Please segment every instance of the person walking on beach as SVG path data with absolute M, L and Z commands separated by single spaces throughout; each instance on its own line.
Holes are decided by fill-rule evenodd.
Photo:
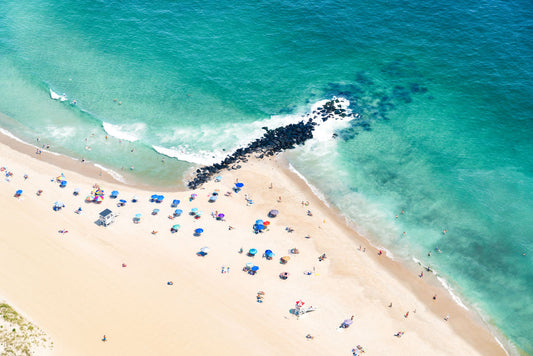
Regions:
M 102 340 L 104 342 L 108 341 L 107 340 L 106 336 L 104 333 Z

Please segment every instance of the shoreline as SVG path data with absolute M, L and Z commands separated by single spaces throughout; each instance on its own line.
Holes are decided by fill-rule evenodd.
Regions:
M 379 264 L 386 273 L 392 276 L 422 301 L 423 305 L 439 318 L 447 314 L 453 315 L 452 327 L 457 335 L 461 335 L 471 346 L 482 354 L 494 354 L 494 345 L 498 345 L 497 336 L 492 334 L 490 326 L 471 310 L 466 312 L 454 301 L 448 293 L 442 294 L 446 289 L 440 285 L 435 276 L 430 278 L 435 280 L 435 285 L 419 278 L 406 266 L 405 262 L 399 262 L 385 256 L 378 256 L 378 248 L 374 247 L 370 241 L 356 232 L 346 219 L 337 209 L 333 209 L 318 197 L 310 186 L 296 173 L 291 171 L 286 161 L 278 158 L 277 162 L 268 158 L 258 162 L 251 159 L 247 166 L 257 166 L 270 171 L 270 176 L 283 175 L 298 188 L 314 210 L 318 208 L 325 217 L 325 221 L 333 221 L 333 225 L 352 239 L 347 244 L 351 249 L 355 247 L 357 241 L 368 249 L 364 256 L 375 264 Z M 65 170 L 80 174 L 86 178 L 100 181 L 119 186 L 123 189 L 141 189 L 147 193 L 147 186 L 121 182 L 117 181 L 110 175 L 92 164 L 82 164 L 67 156 L 52 154 L 35 155 L 33 146 L 1 134 L 0 143 L 27 156 Z M 328 256 L 331 260 L 330 271 L 336 275 L 351 277 L 354 272 L 345 270 L 346 251 L 331 250 L 331 241 L 323 242 L 313 238 L 311 240 L 317 251 L 328 249 Z M 223 172 L 224 176 L 234 177 L 240 175 L 241 171 Z M 438 294 L 438 303 L 430 302 L 433 294 Z M 181 194 L 189 192 L 172 190 Z M 501 354 L 508 353 L 502 348 Z M 335 261 L 344 261 L 339 264 Z M 278 191 L 277 186 L 273 190 Z

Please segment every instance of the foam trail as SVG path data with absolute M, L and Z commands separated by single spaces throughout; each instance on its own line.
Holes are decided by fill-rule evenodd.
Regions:
M 466 310 L 469 310 L 466 306 L 461 300 L 454 292 L 453 294 L 453 288 L 451 288 L 444 278 L 440 277 L 437 277 L 437 278 L 441 284 L 450 294 L 453 300 L 460 306 Z
M 293 165 L 289 163 L 289 170 L 295 174 L 302 180 L 303 180 L 306 185 L 310 188 L 314 195 L 318 197 L 325 205 L 331 208 L 331 207 L 327 201 L 325 195 L 317 188 L 308 181 L 300 172 L 295 169 Z
M 99 164 L 94 164 L 94 166 L 104 171 L 110 175 L 116 180 L 123 183 L 127 183 L 126 182 L 123 176 L 113 170 L 107 168 Z
M 4 135 L 9 137 L 19 142 L 24 144 L 28 144 L 28 143 L 22 140 L 14 135 L 9 131 L 2 128 L 0 128 L 0 133 L 4 134 Z M 36 147 L 38 146 L 30 145 Z
M 192 163 L 203 165 L 210 165 L 222 161 L 228 153 L 221 151 L 205 151 L 201 150 L 192 152 L 190 148 L 185 146 L 181 146 L 178 148 L 167 148 L 159 146 L 153 145 L 152 148 L 157 152 L 166 156 L 176 158 L 182 161 L 186 161 Z
M 134 142 L 139 140 L 139 134 L 145 130 L 146 126 L 144 123 L 140 123 L 119 125 L 115 125 L 107 122 L 102 123 L 103 128 L 108 135 L 114 137 L 118 139 L 127 141 Z

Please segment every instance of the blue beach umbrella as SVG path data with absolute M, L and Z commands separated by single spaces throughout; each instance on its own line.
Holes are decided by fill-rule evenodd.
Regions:
M 178 216 L 182 214 L 184 212 L 180 209 L 177 209 L 173 212 L 175 213 L 173 214 Z
M 239 182 L 234 184 L 236 185 L 235 186 L 238 188 L 241 188 L 245 185 L 243 183 Z
M 111 192 L 111 197 L 115 197 L 119 195 L 119 192 L 115 190 Z
M 263 224 L 263 220 L 256 220 L 255 224 L 258 225 L 262 225 Z
M 258 251 L 254 248 L 250 249 L 248 253 L 251 255 L 255 255 L 257 252 Z
M 192 208 L 191 211 L 193 213 L 197 213 L 198 212 L 198 208 Z
M 204 232 L 205 231 L 201 228 L 197 228 L 195 231 L 196 234 L 200 234 Z
M 158 199 L 158 195 L 156 194 L 155 194 L 151 196 L 151 200 L 153 201 Z
M 118 200 L 121 202 L 119 203 L 126 204 L 127 202 L 127 201 L 123 199 Z
M 264 225 L 254 225 L 254 229 L 258 231 L 260 231 L 266 228 L 265 227 Z
M 158 195 L 157 198 L 157 202 L 160 203 L 164 200 L 164 196 L 162 195 Z
M 175 207 L 180 204 L 180 200 L 174 199 L 176 200 L 173 200 L 171 205 L 173 206 L 171 207 Z
M 17 190 L 15 194 L 18 195 L 20 195 L 24 192 L 21 190 Z
M 154 214 L 154 215 L 158 213 L 159 211 L 159 209 L 153 209 L 152 214 Z
M 274 253 L 270 250 L 265 250 L 265 256 L 269 257 L 273 257 L 274 255 Z
M 133 196 L 132 198 L 132 202 L 135 203 L 140 199 L 136 196 Z
M 180 225 L 178 224 L 172 226 L 172 230 L 178 231 L 180 229 Z
M 254 266 L 250 269 L 254 272 L 255 272 L 259 270 L 259 267 L 258 266 Z
M 62 180 L 60 184 L 60 187 L 64 188 L 65 186 L 66 188 L 67 182 L 66 180 Z
M 136 213 L 134 217 L 138 219 L 142 217 L 142 214 L 138 213 L 137 214 Z

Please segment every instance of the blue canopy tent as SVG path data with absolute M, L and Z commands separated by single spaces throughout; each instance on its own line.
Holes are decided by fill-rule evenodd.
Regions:
M 180 200 L 174 199 L 172 202 L 171 207 L 175 208 L 176 207 L 180 204 Z

